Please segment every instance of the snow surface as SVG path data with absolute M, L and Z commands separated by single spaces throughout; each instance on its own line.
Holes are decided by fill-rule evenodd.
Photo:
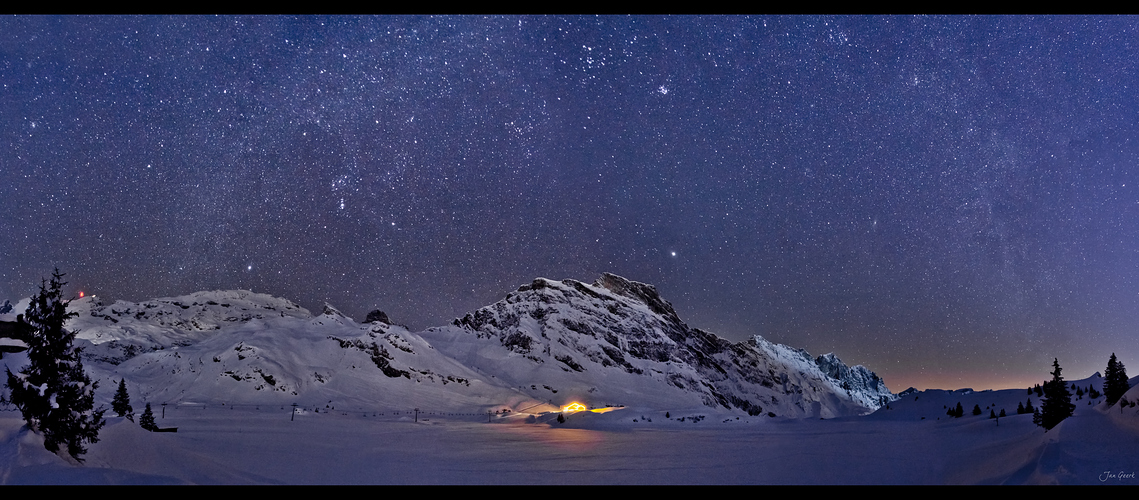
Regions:
M 1139 466 L 1139 411 L 1078 403 L 1076 414 L 1047 433 L 1031 423 L 1031 415 L 1014 415 L 995 422 L 986 416 L 916 420 L 897 416 L 916 415 L 923 410 L 900 400 L 893 414 L 831 419 L 751 419 L 733 414 L 673 411 L 669 419 L 659 410 L 627 408 L 603 414 L 574 413 L 561 425 L 549 415 L 531 416 L 516 414 L 488 419 L 487 415 L 420 414 L 418 423 L 410 411 L 377 415 L 340 411 L 298 413 L 290 422 L 290 406 L 231 407 L 169 406 L 159 426 L 178 426 L 178 433 L 149 433 L 121 417 L 112 417 L 80 467 L 45 451 L 40 437 L 27 431 L 17 414 L 0 411 L 0 484 L 1136 484 L 1134 473 Z M 926 395 L 927 410 L 966 396 L 946 391 Z M 976 401 L 1015 396 L 997 391 L 971 394 Z

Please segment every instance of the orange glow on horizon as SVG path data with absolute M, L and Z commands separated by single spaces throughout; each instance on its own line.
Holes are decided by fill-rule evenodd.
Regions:
M 85 295 L 83 291 L 80 291 L 79 294 L 79 298 L 84 298 Z
M 587 411 L 595 413 L 604 413 L 619 409 L 618 407 L 610 407 L 590 409 L 578 402 L 572 402 L 562 407 L 562 412 L 574 412 Z

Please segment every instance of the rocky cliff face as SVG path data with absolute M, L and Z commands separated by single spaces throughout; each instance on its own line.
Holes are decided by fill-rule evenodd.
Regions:
M 873 372 L 863 366 L 849 367 L 831 353 L 817 357 L 814 362 L 825 376 L 837 382 L 839 387 L 848 393 L 851 397 L 865 406 L 877 408 L 886 402 L 895 399 L 887 388 L 883 380 Z
M 770 343 L 758 337 L 748 342 L 734 343 L 686 325 L 652 286 L 607 273 L 590 285 L 573 280 L 554 281 L 539 278 L 508 295 L 504 300 L 456 319 L 452 325 L 478 340 L 453 355 L 488 361 L 495 358 L 528 367 L 495 374 L 520 386 L 539 385 L 551 391 L 558 386 L 608 403 L 642 398 L 692 400 L 709 407 L 741 410 L 747 413 L 797 417 L 818 416 L 825 417 L 867 413 L 894 398 L 879 377 L 862 367 L 849 368 L 831 353 L 814 360 L 805 352 Z M 465 343 L 453 332 L 440 346 Z M 573 383 L 578 381 L 605 381 L 610 383 Z

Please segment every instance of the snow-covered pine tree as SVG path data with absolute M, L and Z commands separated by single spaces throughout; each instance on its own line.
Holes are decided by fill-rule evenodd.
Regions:
M 152 432 L 157 431 L 158 427 L 155 421 L 154 415 L 152 411 L 150 403 L 148 402 L 143 413 L 140 418 L 139 423 L 142 428 Z
M 98 384 L 91 381 L 84 371 L 80 357 L 80 349 L 73 346 L 75 334 L 64 329 L 64 322 L 76 313 L 66 313 L 67 302 L 62 297 L 63 275 L 56 268 L 49 283 L 41 283 L 40 291 L 33 297 L 24 315 L 25 321 L 32 329 L 28 344 L 27 354 L 30 364 L 14 374 L 7 369 L 7 383 L 10 393 L 10 402 L 20 410 L 29 428 L 44 435 L 46 449 L 56 453 L 65 445 L 69 455 L 81 463 L 80 455 L 86 452 L 85 443 L 97 443 L 99 430 L 103 425 L 103 409 L 94 410 L 94 392 Z
M 1057 357 L 1054 361 L 1054 371 L 1050 374 L 1054 377 L 1044 385 L 1044 398 L 1041 404 L 1041 424 L 1047 431 L 1065 419 L 1073 414 L 1075 406 L 1071 401 L 1071 394 L 1061 374 L 1061 370 Z
M 1104 373 L 1104 393 L 1108 406 L 1114 405 L 1129 389 L 1128 379 L 1126 373 L 1124 365 L 1118 361 L 1113 352 Z
M 125 385 L 125 380 L 121 379 L 118 389 L 117 389 L 112 402 L 112 408 L 118 416 L 122 417 L 124 416 L 129 420 L 133 422 L 133 409 L 130 404 L 129 399 L 129 394 Z

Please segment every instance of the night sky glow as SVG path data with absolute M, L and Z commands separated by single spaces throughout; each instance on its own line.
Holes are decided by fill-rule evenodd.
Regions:
M 1069 380 L 1103 370 L 1112 351 L 1127 365 L 1139 364 L 1139 17 L 49 17 L 17 16 L 0 19 L 0 299 L 27 298 L 56 265 L 66 274 L 73 292 L 134 301 L 214 289 L 249 289 L 288 298 L 318 312 L 325 301 L 360 321 L 374 307 L 415 330 L 447 323 L 538 277 L 591 281 L 605 271 L 655 285 L 687 323 L 736 341 L 755 334 L 818 354 L 835 351 L 848 364 L 866 364 L 892 388 L 1024 387 L 1045 380 L 1056 356 Z

